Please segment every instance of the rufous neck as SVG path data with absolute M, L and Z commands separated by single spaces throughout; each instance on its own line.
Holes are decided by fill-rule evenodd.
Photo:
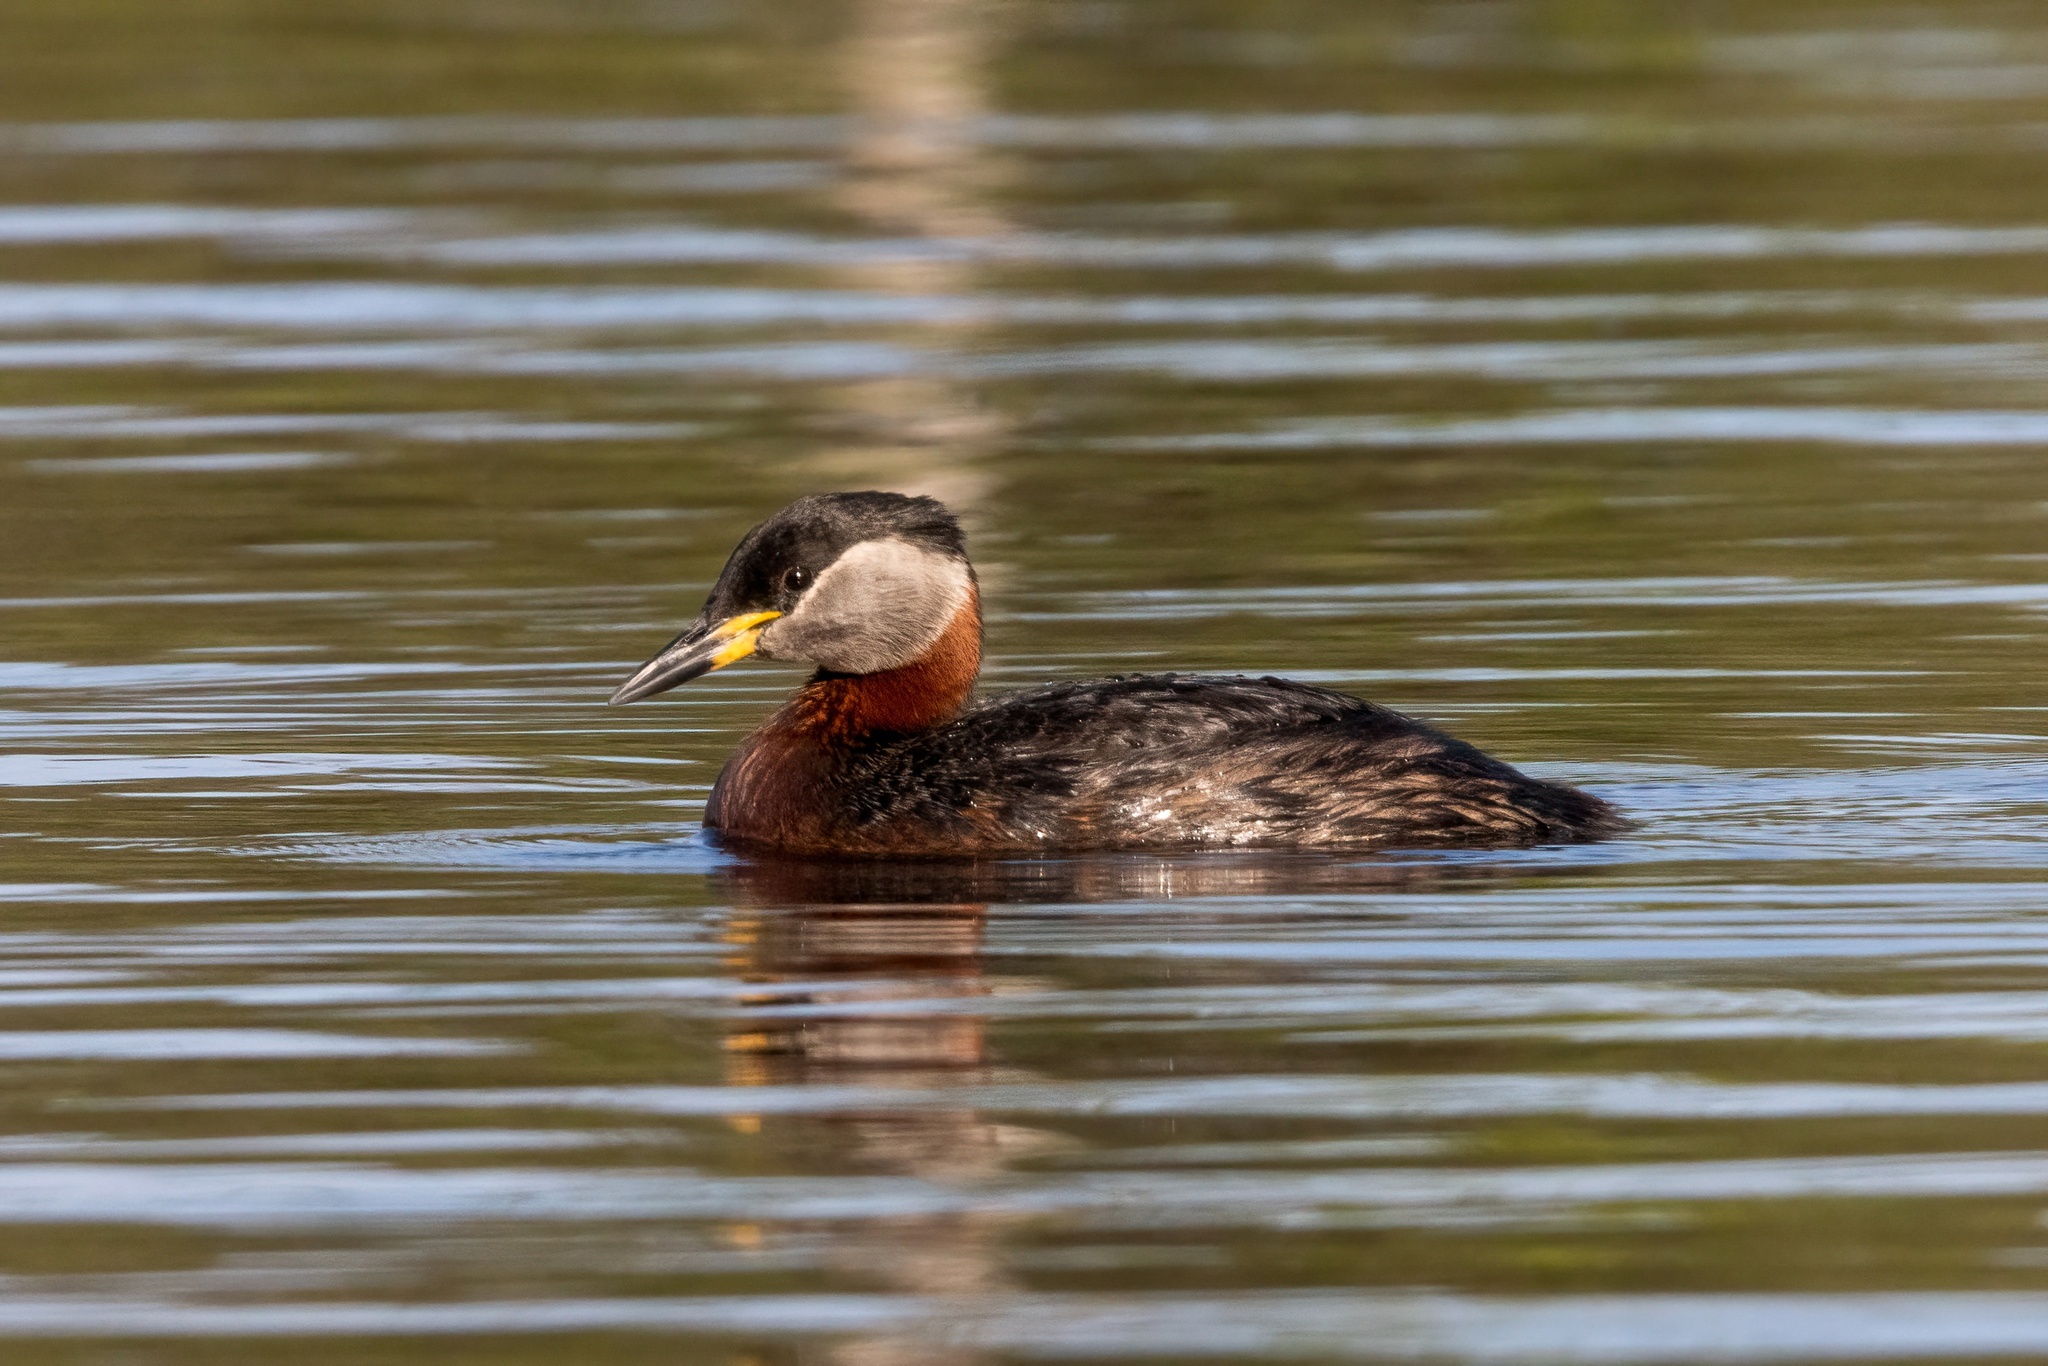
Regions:
M 809 734 L 825 741 L 848 741 L 876 735 L 913 734 L 941 725 L 956 715 L 971 697 L 980 668 L 983 634 L 977 591 L 970 587 L 968 598 L 925 654 L 899 668 L 859 675 L 821 673 L 813 677 L 770 724 L 769 730 Z

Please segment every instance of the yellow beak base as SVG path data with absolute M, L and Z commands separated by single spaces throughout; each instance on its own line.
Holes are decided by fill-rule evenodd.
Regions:
M 709 670 L 714 671 L 737 662 L 755 652 L 761 634 L 767 623 L 780 617 L 782 613 L 773 610 L 734 616 L 719 624 L 711 634 L 712 639 L 724 642 L 710 656 Z

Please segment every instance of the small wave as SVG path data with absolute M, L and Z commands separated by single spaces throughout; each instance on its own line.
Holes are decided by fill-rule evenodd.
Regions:
M 626 831 L 617 827 L 547 827 L 502 831 L 445 831 L 393 836 L 347 837 L 243 847 L 232 852 L 272 857 L 370 865 L 453 867 L 539 871 L 580 871 L 669 874 L 706 874 L 731 865 L 732 858 L 711 846 L 696 825 L 680 823 L 667 828 L 677 833 L 664 839 L 622 838 Z M 581 839 L 567 837 L 578 833 L 589 836 Z

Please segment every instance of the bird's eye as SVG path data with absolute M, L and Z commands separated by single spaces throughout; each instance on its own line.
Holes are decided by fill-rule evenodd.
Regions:
M 782 587 L 790 593 L 799 593 L 809 586 L 812 576 L 807 569 L 800 567 L 793 567 L 786 570 L 782 578 Z

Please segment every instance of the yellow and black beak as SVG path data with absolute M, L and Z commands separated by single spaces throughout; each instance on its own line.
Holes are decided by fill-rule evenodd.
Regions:
M 656 695 L 697 677 L 739 661 L 755 651 L 762 630 L 782 612 L 760 611 L 732 616 L 716 623 L 699 620 L 633 673 L 610 697 L 607 705 L 621 705 Z

